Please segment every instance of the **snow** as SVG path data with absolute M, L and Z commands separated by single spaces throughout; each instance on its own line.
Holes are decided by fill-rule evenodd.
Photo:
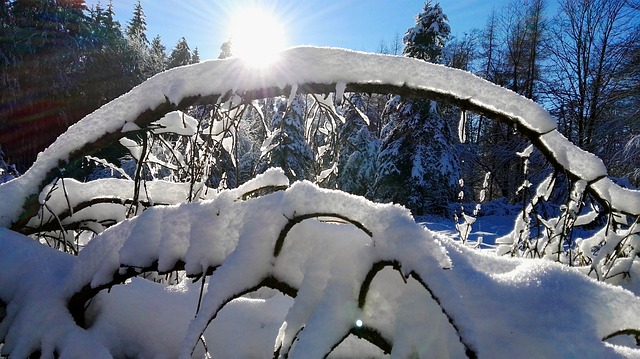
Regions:
M 165 133 L 172 133 L 184 136 L 191 136 L 195 134 L 198 127 L 198 121 L 194 118 L 180 111 L 174 111 L 167 114 L 159 120 L 151 124 L 151 127 L 154 128 L 154 133 L 158 134 Z
M 616 209 L 638 215 L 638 191 L 623 189 L 604 177 L 607 171 L 596 157 L 573 146 L 557 132 L 549 114 L 535 103 L 465 72 L 410 59 L 327 48 L 298 47 L 283 52 L 279 66 L 271 69 L 250 69 L 236 59 L 213 61 L 174 69 L 158 75 L 75 124 L 42 154 L 27 173 L 0 186 L 0 310 L 0 354 L 21 358 L 38 351 L 43 358 L 176 357 L 272 357 L 274 349 L 293 358 L 321 358 L 330 353 L 338 357 L 383 357 L 383 349 L 356 336 L 374 332 L 391 348 L 390 357 L 465 357 L 469 351 L 481 358 L 508 357 L 640 357 L 640 349 L 627 334 L 606 341 L 602 338 L 625 329 L 639 330 L 640 314 L 637 279 L 627 289 L 596 281 L 577 269 L 544 260 L 498 257 L 492 252 L 474 250 L 449 236 L 426 229 L 402 206 L 374 203 L 357 196 L 321 188 L 309 182 L 290 183 L 282 169 L 271 169 L 236 189 L 211 194 L 194 203 L 184 203 L 189 188 L 162 181 L 149 181 L 139 200 L 159 204 L 127 220 L 122 205 L 81 207 L 82 203 L 108 198 L 132 198 L 131 181 L 110 179 L 81 183 L 66 179 L 53 184 L 41 183 L 49 171 L 68 159 L 69 154 L 107 133 L 132 131 L 150 124 L 175 133 L 191 134 L 195 123 L 178 112 L 144 123 L 135 122 L 138 115 L 169 101 L 175 104 L 189 96 L 239 93 L 271 87 L 290 88 L 292 96 L 307 83 L 332 85 L 341 97 L 351 84 L 384 84 L 450 95 L 504 115 L 540 136 L 540 142 L 566 170 L 581 178 L 575 193 L 590 187 Z M 37 193 L 48 209 L 33 221 L 63 220 L 65 210 L 87 220 L 114 219 L 120 223 L 98 233 L 74 258 L 6 228 L 19 216 L 25 197 Z M 136 277 L 120 284 L 124 277 L 144 268 L 160 273 L 171 272 L 185 265 L 176 282 L 160 284 Z M 71 314 L 79 309 L 69 307 L 76 294 L 108 286 L 86 302 L 85 327 L 77 324 Z M 638 261 L 622 262 L 633 276 L 640 275 Z M 628 235 L 630 243 L 637 246 L 637 234 Z M 542 186 L 537 191 L 537 197 L 549 196 Z M 220 100 L 237 103 L 237 95 Z M 589 237 L 578 244 L 591 245 Z M 188 276 L 199 278 L 194 284 Z
M 554 130 L 539 137 L 545 147 L 550 150 L 554 158 L 568 171 L 578 177 L 589 182 L 607 175 L 607 170 L 602 161 L 596 156 L 577 147 L 556 130 Z
M 40 194 L 40 204 L 47 203 L 46 209 L 41 210 L 38 215 L 29 221 L 28 226 L 33 227 L 43 224 L 59 221 L 63 224 L 71 222 L 84 220 L 96 222 L 100 222 L 111 219 L 118 222 L 126 219 L 126 206 L 124 199 L 133 199 L 134 186 L 130 180 L 109 178 L 105 179 L 100 179 L 85 183 L 68 178 L 46 187 Z M 178 204 L 186 201 L 189 195 L 190 183 L 175 183 L 159 180 L 146 182 L 146 190 L 141 191 L 139 201 L 160 205 Z
M 624 188 L 616 184 L 610 178 L 603 178 L 590 185 L 594 191 L 610 204 L 615 204 L 616 208 L 625 213 L 631 214 L 636 216 L 640 215 L 640 191 Z
M 526 128 L 537 133 L 546 133 L 557 127 L 548 113 L 534 102 L 467 72 L 410 58 L 372 54 L 332 48 L 295 47 L 284 51 L 279 61 L 270 68 L 251 68 L 238 58 L 206 61 L 201 63 L 172 69 L 157 75 L 115 100 L 105 105 L 72 126 L 49 147 L 39 155 L 37 163 L 17 179 L 1 185 L 7 189 L 2 191 L 9 194 L 9 204 L 0 208 L 0 226 L 7 226 L 17 218 L 25 198 L 35 192 L 48 172 L 57 167 L 60 161 L 66 162 L 70 153 L 96 140 L 104 134 L 135 128 L 130 122 L 141 128 L 149 123 L 135 123 L 138 115 L 167 103 L 177 104 L 187 97 L 214 94 L 243 93 L 271 87 L 283 89 L 287 87 L 295 88 L 305 83 L 322 84 L 347 84 L 346 91 L 350 84 L 382 84 L 428 91 L 468 100 L 477 105 L 507 116 Z
M 481 357 L 504 357 L 535 353 L 542 357 L 608 357 L 640 354 L 640 349 L 620 348 L 603 342 L 602 337 L 640 322 L 640 299 L 626 290 L 594 281 L 576 270 L 544 260 L 507 259 L 472 250 L 452 240 L 424 229 L 401 206 L 378 204 L 340 192 L 321 189 L 307 182 L 297 182 L 285 190 L 246 200 L 238 200 L 247 190 L 286 183 L 283 171 L 272 170 L 239 189 L 224 191 L 209 201 L 148 209 L 140 216 L 110 228 L 91 240 L 78 257 L 59 253 L 11 231 L 0 229 L 0 272 L 0 299 L 9 305 L 0 332 L 5 338 L 4 352 L 20 357 L 45 342 L 44 353 L 56 349 L 81 357 L 90 351 L 94 355 L 176 357 L 180 352 L 183 357 L 204 355 L 198 338 L 203 331 L 208 349 L 213 356 L 234 352 L 256 357 L 269 356 L 275 345 L 294 357 L 321 357 L 360 321 L 395 340 L 391 356 L 405 357 L 411 353 L 463 357 L 464 348 L 444 312 L 454 321 L 462 338 Z M 107 283 L 121 267 L 147 267 L 157 260 L 159 271 L 168 271 L 179 260 L 184 261 L 188 273 L 197 274 L 208 268 L 218 267 L 208 279 L 201 307 L 192 321 L 200 286 L 185 279 L 174 285 L 166 286 L 139 279 L 100 293 L 87 311 L 88 330 L 79 329 L 66 311 L 66 299 L 86 284 L 96 286 Z M 358 291 L 369 269 L 379 260 L 396 260 L 404 276 L 389 267 L 375 277 L 367 294 L 364 311 L 358 307 Z M 241 296 L 270 276 L 298 290 L 295 298 L 262 291 L 251 297 Z M 289 230 L 280 254 L 274 257 L 274 247 L 282 230 L 291 219 L 317 213 L 325 216 L 300 222 Z M 350 341 L 337 352 L 348 357 L 357 357 L 362 343 Z M 368 233 L 337 218 L 331 220 L 330 212 L 361 224 Z M 438 299 L 438 304 L 410 273 L 418 274 Z M 376 356 L 383 354 L 365 345 Z M 23 267 L 36 269 L 23 274 Z

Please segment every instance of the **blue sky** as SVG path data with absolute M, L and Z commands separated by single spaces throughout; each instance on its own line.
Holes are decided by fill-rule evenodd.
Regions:
M 184 35 L 192 49 L 198 47 L 202 59 L 215 58 L 219 55 L 219 47 L 229 36 L 229 19 L 238 9 L 256 5 L 273 12 L 285 26 L 287 35 L 286 46 L 303 45 L 333 46 L 365 51 L 376 51 L 383 40 L 387 43 L 392 42 L 397 33 L 401 38 L 405 31 L 414 24 L 414 19 L 424 6 L 424 0 L 274 0 L 270 1 L 248 0 L 229 0 L 225 1 L 207 0 L 141 0 L 148 26 L 147 36 L 150 40 L 159 33 L 168 51 L 172 49 L 180 38 Z M 441 0 L 440 4 L 449 20 L 453 35 L 461 36 L 472 29 L 484 27 L 489 14 L 494 6 L 498 8 L 509 0 L 488 1 L 484 0 Z M 135 0 L 113 0 L 117 20 L 125 27 L 133 12 Z M 87 6 L 95 5 L 99 0 L 87 0 Z M 109 0 L 101 0 L 103 7 Z M 256 36 L 262 35 L 257 31 Z

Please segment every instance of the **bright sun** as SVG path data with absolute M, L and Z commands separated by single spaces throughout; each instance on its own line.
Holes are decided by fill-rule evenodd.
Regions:
M 261 67 L 267 66 L 277 60 L 279 52 L 285 48 L 285 32 L 280 20 L 275 17 L 271 12 L 258 8 L 248 8 L 239 11 L 232 17 L 231 28 L 231 51 L 234 56 L 242 58 L 252 66 Z

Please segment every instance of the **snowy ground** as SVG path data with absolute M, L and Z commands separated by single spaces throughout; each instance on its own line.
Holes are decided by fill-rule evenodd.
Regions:
M 76 256 L 60 252 L 8 228 L 21 215 L 26 196 L 41 192 L 49 175 L 74 152 L 110 133 L 123 133 L 146 125 L 139 115 L 192 97 L 258 90 L 273 86 L 295 94 L 300 84 L 322 84 L 335 88 L 337 98 L 352 84 L 386 84 L 449 96 L 500 115 L 535 133 L 549 159 L 577 177 L 613 209 L 636 216 L 640 208 L 640 192 L 619 187 L 606 177 L 606 169 L 597 157 L 578 148 L 557 132 L 549 114 L 535 103 L 464 72 L 411 60 L 335 49 L 295 48 L 283 54 L 284 71 L 251 75 L 239 60 L 213 61 L 169 71 L 155 77 L 77 123 L 40 155 L 36 164 L 23 175 L 0 186 L 0 276 L 0 338 L 4 343 L 1 354 L 21 359 L 37 352 L 44 358 L 179 357 L 204 357 L 206 350 L 214 357 L 272 357 L 274 350 L 293 358 L 352 357 L 382 357 L 387 350 L 392 358 L 422 357 L 479 358 L 640 358 L 640 348 L 634 338 L 640 333 L 639 260 L 624 256 L 631 277 L 619 287 L 592 279 L 581 270 L 547 260 L 499 257 L 489 251 L 479 251 L 452 240 L 454 223 L 423 217 L 418 225 L 407 210 L 397 205 L 373 203 L 361 197 L 320 188 L 309 182 L 289 183 L 281 170 L 271 170 L 236 189 L 223 191 L 199 202 L 152 207 L 97 234 Z M 470 244 L 481 234 L 486 247 L 513 227 L 507 218 L 486 216 L 474 224 Z M 173 273 L 178 267 L 199 280 L 181 278 L 169 286 L 137 278 L 118 284 L 122 276 L 144 269 Z M 80 200 L 92 199 L 102 187 L 117 192 L 116 181 L 105 181 L 104 186 L 71 184 Z M 634 249 L 640 247 L 638 234 L 621 233 L 618 240 L 627 239 Z M 182 185 L 162 184 L 173 188 L 160 192 L 177 194 Z M 259 197 L 248 196 L 258 189 L 275 189 Z M 287 295 L 276 293 L 263 287 L 275 287 Z
M 478 217 L 476 221 L 473 225 L 468 240 L 471 245 L 480 244 L 480 248 L 485 249 L 495 248 L 495 239 L 508 234 L 513 228 L 514 219 L 515 215 L 507 215 L 503 216 L 493 215 Z M 426 228 L 441 235 L 455 240 L 459 240 L 459 234 L 456 229 L 454 220 L 436 216 L 424 216 L 422 217 L 416 217 L 416 222 L 422 225 Z
M 203 357 L 207 351 L 214 357 L 271 357 L 274 349 L 302 358 L 320 358 L 330 352 L 334 358 L 385 357 L 384 350 L 390 350 L 391 358 L 424 357 L 466 357 L 595 358 L 640 357 L 640 350 L 625 329 L 634 329 L 640 321 L 640 299 L 622 288 L 593 280 L 577 270 L 551 261 L 498 257 L 488 251 L 479 251 L 452 240 L 452 222 L 427 218 L 417 224 L 405 209 L 395 205 L 378 204 L 338 191 L 323 190 L 308 182 L 295 182 L 289 189 L 242 201 L 245 192 L 286 181 L 282 171 L 272 170 L 235 190 L 224 191 L 210 201 L 152 208 L 137 217 L 112 227 L 90 241 L 77 257 L 60 253 L 7 229 L 0 229 L 0 299 L 8 305 L 0 329 L 6 341 L 2 352 L 21 358 L 40 347 L 45 354 L 58 353 L 64 358 L 155 357 Z M 77 327 L 66 308 L 69 296 L 88 283 L 95 287 L 110 282 L 114 272 L 157 265 L 158 270 L 168 270 L 180 260 L 188 273 L 197 274 L 208 268 L 218 268 L 207 278 L 200 301 L 201 280 L 182 279 L 170 286 L 137 278 L 99 293 L 91 302 L 85 314 L 87 329 Z M 509 218 L 480 217 L 477 229 L 490 239 L 506 232 Z M 266 282 L 285 290 L 290 296 L 262 288 Z M 435 228 L 436 234 L 423 229 L 424 225 Z M 379 346 L 357 338 L 361 335 Z

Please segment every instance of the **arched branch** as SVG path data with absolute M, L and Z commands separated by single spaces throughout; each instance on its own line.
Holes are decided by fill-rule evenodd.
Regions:
M 266 186 L 254 189 L 242 194 L 238 199 L 245 200 L 279 191 L 285 190 L 290 187 L 286 185 L 272 185 L 270 186 Z
M 378 272 L 387 267 L 391 267 L 395 270 L 399 271 L 402 280 L 406 283 L 406 279 L 401 271 L 401 264 L 397 261 L 381 261 L 374 263 L 374 264 L 367 274 L 360 288 L 358 299 L 358 306 L 361 310 L 365 306 L 366 298 L 372 281 L 374 279 Z
M 360 288 L 358 300 L 358 307 L 362 309 L 366 303 L 366 297 L 372 281 L 381 270 L 387 267 L 391 267 L 395 270 L 399 271 L 403 280 L 406 282 L 406 278 L 402 274 L 400 261 L 395 260 L 384 260 L 375 263 L 368 272 Z M 408 275 L 420 283 L 423 288 L 427 290 L 431 297 L 438 305 L 445 316 L 456 332 L 460 343 L 464 346 L 467 357 L 471 359 L 477 358 L 477 354 L 475 352 L 462 336 L 460 331 L 453 318 L 442 305 L 440 299 L 436 296 L 434 292 L 420 276 L 414 270 Z M 375 337 L 373 339 L 377 340 Z
M 365 233 L 370 237 L 372 237 L 372 232 L 363 225 L 357 221 L 351 219 L 343 215 L 334 213 L 308 213 L 310 214 L 297 215 L 290 219 L 285 226 L 281 231 L 277 240 L 274 247 L 274 257 L 278 257 L 282 249 L 285 240 L 287 235 L 292 228 L 296 225 L 307 219 L 323 217 L 336 218 L 347 222 L 354 225 Z
M 379 348 L 385 355 L 390 354 L 393 347 L 393 342 L 383 336 L 377 329 L 364 325 L 359 327 L 355 326 L 348 332 L 337 342 L 333 345 L 330 351 L 323 356 L 326 358 L 345 340 L 351 335 L 354 335 L 359 338 L 365 340 L 375 346 Z
M 274 289 L 290 297 L 295 298 L 297 295 L 298 289 L 279 279 L 272 275 L 268 275 L 262 279 L 263 280 L 254 286 L 253 286 L 240 291 L 230 296 L 221 303 L 215 310 L 209 319 L 208 317 L 207 326 L 215 319 L 220 311 L 228 304 L 232 301 L 245 295 L 264 287 Z M 191 344 L 191 353 L 192 355 L 197 343 Z M 201 336 L 204 333 L 200 333 Z
M 622 329 L 608 335 L 601 340 L 605 341 L 609 339 L 613 338 L 617 336 L 624 335 L 633 336 L 635 339 L 637 347 L 638 346 L 640 346 L 640 329 Z
M 158 262 L 157 260 L 147 267 L 142 268 L 138 268 L 123 266 L 124 271 L 116 270 L 113 274 L 111 280 L 107 283 L 93 287 L 89 284 L 84 285 L 80 290 L 71 296 L 67 305 L 68 309 L 78 326 L 85 328 L 86 323 L 84 314 L 88 303 L 92 299 L 102 290 L 109 289 L 115 285 L 122 284 L 128 279 L 135 277 L 143 273 L 156 272 L 159 274 L 167 274 L 176 271 L 184 270 L 185 266 L 185 262 L 180 260 L 177 261 L 172 268 L 166 271 L 158 271 Z M 213 274 L 215 267 L 208 270 Z
M 23 197 L 0 214 L 0 225 L 10 226 L 14 230 L 20 232 L 39 209 L 38 192 L 58 175 L 57 167 L 91 154 L 125 136 L 121 126 L 130 121 L 142 129 L 167 113 L 201 103 L 222 103 L 235 94 L 241 95 L 245 101 L 289 94 L 295 85 L 299 94 L 335 92 L 336 83 L 346 83 L 346 92 L 379 93 L 433 99 L 454 104 L 466 111 L 471 111 L 510 125 L 530 140 L 556 169 L 566 170 L 571 179 L 586 179 L 590 185 L 586 189 L 605 209 L 635 216 L 640 215 L 640 210 L 632 205 L 611 203 L 607 197 L 613 190 L 630 196 L 633 203 L 640 203 L 640 193 L 627 190 L 605 180 L 606 171 L 598 158 L 583 151 L 579 159 L 568 161 L 559 158 L 562 152 L 575 147 L 558 134 L 549 114 L 538 105 L 512 92 L 465 72 L 407 58 L 358 53 L 346 50 L 319 48 L 293 48 L 282 54 L 282 69 L 274 68 L 268 73 L 247 68 L 237 59 L 204 62 L 193 66 L 173 69 L 158 75 L 88 116 L 76 125 L 74 136 L 85 136 L 74 141 L 78 145 L 68 153 L 58 154 L 62 143 L 70 141 L 64 134 L 45 152 L 43 157 L 59 158 L 58 164 L 36 162 L 28 172 L 13 181 L 30 183 L 21 187 Z M 152 107 L 137 113 L 133 108 L 127 118 L 108 121 L 115 127 L 94 139 L 95 133 L 90 134 L 93 124 L 107 119 L 115 111 L 121 112 L 122 106 L 130 106 L 143 100 Z M 342 75 L 328 77 L 324 74 L 335 67 L 335 59 L 341 59 Z M 196 90 L 174 84 L 176 79 L 181 79 L 181 83 L 198 83 Z M 583 178 L 583 167 L 599 168 L 588 178 Z M 206 84 L 200 79 L 205 75 L 219 80 Z M 449 81 L 453 75 L 461 81 Z M 395 77 L 384 77 L 393 72 Z
M 105 204 L 113 204 L 125 206 L 133 204 L 133 199 L 128 198 L 110 197 L 95 197 L 77 204 L 71 209 L 67 208 L 58 214 L 57 215 L 61 222 L 64 222 L 78 212 L 96 205 Z M 25 226 L 21 233 L 29 235 L 45 231 L 59 230 L 60 226 L 54 223 L 48 222 L 36 227 Z M 152 205 L 149 201 L 140 200 L 137 202 L 145 207 L 151 207 Z M 69 227 L 70 223 L 64 223 L 64 227 L 68 229 L 74 229 L 80 227 L 79 225 Z M 168 205 L 171 204 L 155 201 L 153 205 Z M 82 219 L 77 222 L 85 222 L 90 221 L 89 219 Z M 99 220 L 105 220 L 103 218 Z

